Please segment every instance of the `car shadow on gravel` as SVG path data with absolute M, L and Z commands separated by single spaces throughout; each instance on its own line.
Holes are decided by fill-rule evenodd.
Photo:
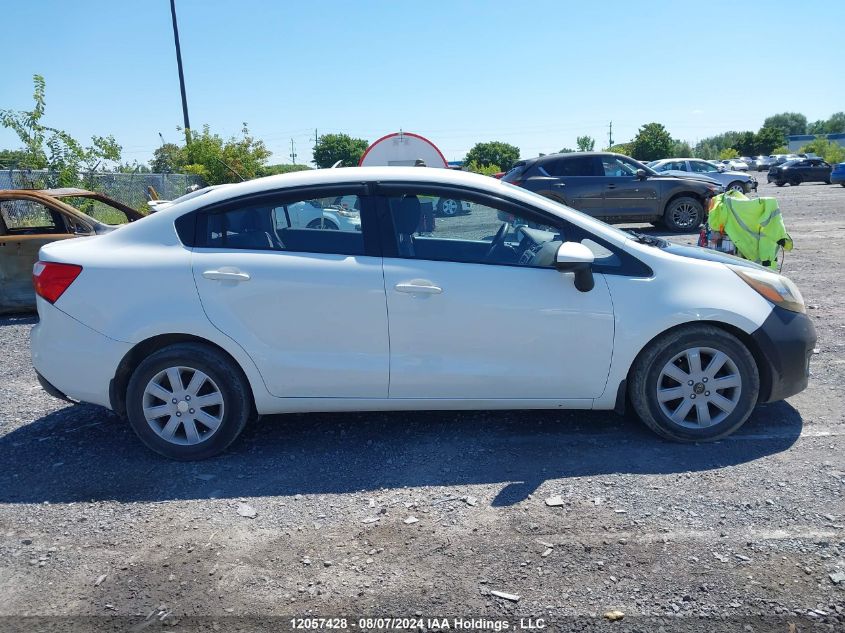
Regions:
M 327 494 L 410 487 L 503 484 L 492 505 L 507 506 L 523 500 L 546 480 L 614 473 L 655 474 L 703 471 L 749 462 L 790 449 L 802 433 L 802 416 L 785 401 L 759 407 L 745 426 L 733 437 L 714 444 L 684 445 L 660 440 L 639 422 L 607 412 L 555 411 L 362 413 L 346 414 L 301 414 L 267 417 L 249 426 L 227 453 L 203 462 L 183 463 L 168 461 L 143 447 L 126 423 L 104 409 L 90 405 L 71 405 L 0 436 L 0 503 L 57 503 L 114 500 L 123 502 Z

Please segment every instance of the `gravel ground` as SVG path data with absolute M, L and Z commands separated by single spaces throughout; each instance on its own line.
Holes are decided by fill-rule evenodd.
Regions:
M 845 326 L 841 254 L 845 252 L 845 188 L 811 184 L 779 189 L 762 183 L 760 194 L 778 196 L 796 246 L 783 268 L 801 287 L 820 336 L 809 389 L 788 401 L 762 406 L 735 436 L 711 445 L 676 445 L 659 440 L 634 420 L 603 412 L 451 412 L 293 415 L 267 418 L 251 426 L 227 454 L 202 463 L 166 462 L 143 448 L 126 425 L 101 407 L 65 404 L 42 393 L 30 365 L 28 336 L 33 317 L 4 318 L 0 327 L 0 630 L 152 630 L 169 623 L 179 630 L 287 630 L 290 616 L 350 616 L 351 628 L 368 628 L 353 618 L 370 615 L 507 619 L 512 629 L 540 617 L 554 630 L 845 631 L 845 570 Z M 613 624 L 601 616 L 614 609 L 626 615 Z M 476 623 L 472 630 L 494 630 L 491 624 Z M 558 495 L 560 506 L 545 503 Z

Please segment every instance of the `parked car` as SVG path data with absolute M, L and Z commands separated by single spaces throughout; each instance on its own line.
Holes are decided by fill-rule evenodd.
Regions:
M 703 220 L 709 199 L 722 191 L 722 187 L 709 183 L 659 174 L 643 164 L 623 155 L 604 152 L 579 152 L 563 154 L 554 154 L 518 162 L 501 180 L 536 192 L 609 223 L 632 222 L 664 223 L 671 231 L 682 232 L 696 230 Z
M 752 168 L 759 172 L 762 171 L 766 171 L 773 165 L 775 161 L 773 157 L 761 155 L 755 158 L 752 164 Z
M 795 160 L 801 157 L 797 154 L 778 154 L 774 155 L 770 155 L 769 159 L 772 159 L 772 162 L 769 168 L 775 166 L 780 165 L 788 161 Z
M 9 313 L 35 309 L 35 295 L 32 283 L 32 266 L 36 262 L 39 248 L 52 241 L 104 233 L 112 230 L 119 224 L 131 222 L 144 217 L 141 213 L 103 194 L 75 188 L 41 190 L 0 190 L 0 313 Z
M 689 158 L 673 158 L 654 161 L 647 165 L 659 173 L 669 173 L 673 174 L 684 173 L 693 176 L 700 174 L 716 181 L 728 190 L 738 191 L 744 193 L 748 193 L 757 189 L 758 183 L 754 177 L 742 172 L 722 170 L 703 159 Z
M 834 166 L 831 172 L 830 178 L 830 182 L 834 184 L 839 184 L 845 187 L 845 162 L 839 163 Z
M 825 160 L 804 158 L 787 161 L 780 165 L 771 167 L 767 175 L 768 182 L 773 183 L 780 187 L 787 183 L 793 186 L 797 186 L 804 182 L 818 182 L 831 183 L 831 167 Z
M 136 223 L 86 241 L 68 240 L 44 246 L 34 270 L 40 320 L 31 331 L 32 360 L 42 385 L 52 395 L 104 406 L 125 417 L 144 445 L 174 459 L 205 459 L 225 449 L 255 415 L 311 411 L 503 409 L 569 408 L 623 411 L 627 401 L 651 429 L 672 440 L 696 442 L 721 438 L 740 428 L 757 404 L 784 398 L 805 389 L 816 336 L 799 291 L 789 279 L 745 260 L 615 228 L 530 191 L 485 176 L 441 169 L 377 167 L 299 172 L 240 183 L 166 208 Z M 290 205 L 340 195 L 358 197 L 362 231 L 294 229 L 286 213 Z M 423 196 L 448 197 L 473 203 L 472 223 L 439 223 L 431 235 L 418 234 Z M 502 212 L 515 220 L 499 221 Z
M 739 159 L 725 159 L 718 162 L 723 165 L 725 170 L 740 171 L 748 171 L 748 165 L 743 161 Z

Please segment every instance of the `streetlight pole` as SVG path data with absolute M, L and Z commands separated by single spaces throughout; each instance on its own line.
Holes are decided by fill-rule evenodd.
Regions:
M 181 53 L 175 6 L 175 0 L 170 0 L 171 13 L 176 53 L 177 62 L 180 85 L 184 124 L 186 140 L 186 144 L 190 144 L 191 140 L 190 129 L 184 77 Z

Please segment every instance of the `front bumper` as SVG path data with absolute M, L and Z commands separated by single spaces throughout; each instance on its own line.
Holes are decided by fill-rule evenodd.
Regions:
M 831 184 L 845 184 L 845 173 L 840 173 L 832 172 L 830 178 Z
M 807 388 L 809 373 L 809 364 L 817 339 L 815 328 L 810 318 L 805 314 L 792 312 L 775 306 L 766 321 L 751 335 L 763 357 L 767 365 L 767 379 L 762 376 L 760 402 L 770 402 L 780 400 L 798 393 Z

